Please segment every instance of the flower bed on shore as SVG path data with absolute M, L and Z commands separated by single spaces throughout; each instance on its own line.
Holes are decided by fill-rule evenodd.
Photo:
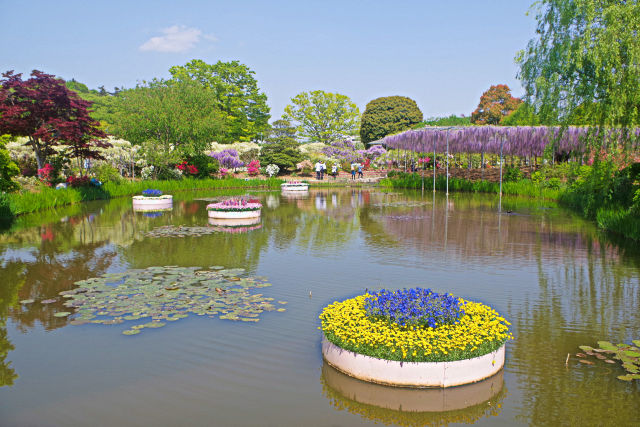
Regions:
M 216 203 L 214 203 L 207 205 L 207 211 L 228 212 L 239 212 L 256 211 L 262 209 L 262 204 L 256 201 L 249 201 L 246 199 L 229 199 Z
M 381 359 L 414 362 L 437 362 L 463 360 L 484 355 L 496 350 L 513 337 L 508 328 L 509 323 L 494 310 L 486 305 L 454 297 L 449 294 L 439 294 L 427 289 L 416 288 L 392 292 L 384 290 L 363 295 L 331 304 L 324 309 L 320 316 L 321 328 L 327 340 L 341 348 L 357 353 Z

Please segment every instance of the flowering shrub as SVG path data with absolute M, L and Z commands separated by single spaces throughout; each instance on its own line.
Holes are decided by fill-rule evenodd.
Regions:
M 261 209 L 262 205 L 258 201 L 252 200 L 250 201 L 246 199 L 242 198 L 236 198 L 232 199 L 228 199 L 221 202 L 211 204 L 207 205 L 207 211 L 223 211 L 234 212 L 253 211 Z
M 357 353 L 388 360 L 422 362 L 431 361 L 435 362 L 460 360 L 480 356 L 496 350 L 508 340 L 514 338 L 508 329 L 509 323 L 492 308 L 480 303 L 459 299 L 460 310 L 464 312 L 456 323 L 438 325 L 434 328 L 427 325 L 417 324 L 402 326 L 397 323 L 378 318 L 367 313 L 364 302 L 375 295 L 367 294 L 331 304 L 324 309 L 320 316 L 322 332 L 329 341 L 340 347 Z
M 230 174 L 229 170 L 225 168 L 221 168 L 219 172 L 220 172 L 220 174 L 221 178 L 225 178 L 230 175 Z
M 153 177 L 154 169 L 155 169 L 153 165 L 148 165 L 150 166 L 143 167 L 141 171 L 141 176 L 144 180 L 148 180 L 152 178 Z
M 181 172 L 182 175 L 197 175 L 199 171 L 197 167 L 188 163 L 187 161 L 184 161 L 180 164 L 176 164 L 176 169 Z
M 255 176 L 259 174 L 260 163 L 258 160 L 254 160 L 249 163 L 247 167 L 247 171 L 250 176 Z
M 72 176 L 74 175 L 70 176 L 66 179 L 66 183 L 72 187 L 81 187 L 89 185 L 90 181 L 89 177 L 85 175 L 81 176 Z
M 266 167 L 266 173 L 270 176 L 268 177 L 272 177 L 278 173 L 280 169 L 277 165 L 273 164 L 271 164 Z
M 349 163 L 362 162 L 364 150 L 357 150 L 354 142 L 349 139 L 342 141 L 335 141 L 323 149 L 323 153 L 329 157 L 337 160 L 342 163 L 347 162 Z
M 51 165 L 47 163 L 43 168 L 38 169 L 38 176 L 41 182 L 49 186 L 51 186 L 54 179 L 54 169 Z
M 161 190 L 151 189 L 147 189 L 143 191 L 142 192 L 143 196 L 148 197 L 158 197 L 163 195 L 161 194 L 163 194 Z
M 219 152 L 211 153 L 210 156 L 218 160 L 220 166 L 230 169 L 236 169 L 240 167 L 244 166 L 244 164 L 239 158 L 238 151 L 234 149 L 226 149 Z
M 365 309 L 368 315 L 378 319 L 384 319 L 402 326 L 427 326 L 433 328 L 441 325 L 457 323 L 464 312 L 461 308 L 461 300 L 450 294 L 439 294 L 428 289 L 417 288 L 394 291 L 382 290 L 376 293 L 372 293 L 365 301 Z

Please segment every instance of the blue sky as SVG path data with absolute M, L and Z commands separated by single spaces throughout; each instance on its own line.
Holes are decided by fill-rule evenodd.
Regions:
M 534 15 L 525 16 L 533 0 L 365 1 L 147 1 L 0 1 L 0 71 L 12 69 L 27 74 L 34 68 L 68 79 L 74 78 L 94 89 L 103 84 L 110 90 L 115 86 L 133 87 L 139 81 L 156 77 L 168 77 L 168 67 L 183 64 L 195 58 L 211 63 L 236 59 L 255 70 L 259 86 L 267 95 L 273 120 L 278 118 L 291 98 L 300 92 L 319 89 L 348 95 L 363 112 L 367 102 L 379 96 L 404 95 L 416 100 L 425 117 L 453 114 L 469 114 L 476 108 L 481 94 L 493 84 L 506 83 L 517 97 L 524 92 L 516 78 L 515 54 L 533 37 L 535 28 Z

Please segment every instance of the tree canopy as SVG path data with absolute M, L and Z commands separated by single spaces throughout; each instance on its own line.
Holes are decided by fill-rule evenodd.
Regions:
M 349 97 L 341 94 L 325 92 L 321 90 L 308 92 L 302 92 L 291 99 L 291 103 L 285 107 L 285 112 L 283 119 L 292 121 L 296 125 L 299 135 L 307 139 L 311 142 L 318 142 L 329 143 L 339 139 L 345 135 L 357 135 L 360 114 L 357 105 L 351 101 Z
M 422 121 L 423 115 L 415 101 L 407 97 L 401 96 L 390 96 L 377 98 L 369 102 L 361 118 L 360 133 L 361 142 L 366 144 L 373 141 L 380 139 L 387 135 L 408 129 Z
M 101 158 L 96 148 L 110 145 L 100 139 L 107 135 L 98 127 L 99 123 L 88 116 L 91 103 L 82 99 L 73 91 L 68 89 L 63 80 L 34 69 L 29 79 L 22 81 L 22 75 L 9 71 L 3 74 L 0 83 L 0 134 L 28 137 L 28 143 L 34 150 L 39 169 L 43 167 L 48 156 L 54 153 L 53 146 L 62 145 L 72 148 L 71 157 L 86 158 Z
M 509 114 L 519 106 L 522 101 L 518 98 L 511 97 L 511 90 L 507 85 L 501 84 L 493 85 L 486 91 L 482 95 L 478 106 L 471 116 L 471 122 L 475 124 L 484 125 L 495 125 L 499 124 L 501 119 Z
M 520 66 L 519 76 L 526 90 L 527 98 L 543 122 L 556 120 L 565 125 L 575 120 L 598 127 L 609 126 L 626 128 L 640 123 L 640 3 L 636 0 L 627 1 L 611 0 L 541 0 L 537 5 L 537 26 L 536 35 L 516 58 Z M 627 147 L 631 146 L 627 140 Z
M 199 154 L 207 148 L 211 142 L 223 135 L 225 128 L 224 115 L 219 108 L 212 90 L 203 90 L 201 85 L 192 81 L 174 81 L 155 80 L 139 85 L 135 88 L 121 91 L 117 97 L 117 108 L 114 117 L 114 135 L 138 144 L 151 141 L 164 153 L 175 150 L 185 155 Z
M 237 61 L 225 62 L 219 61 L 215 64 L 208 64 L 201 60 L 194 59 L 183 66 L 175 66 L 170 68 L 172 79 L 177 82 L 196 82 L 210 90 L 212 99 L 220 111 L 224 113 L 225 133 L 218 136 L 217 142 L 251 141 L 261 139 L 263 135 L 269 128 L 268 121 L 270 117 L 267 96 L 259 90 L 253 71 L 247 66 Z

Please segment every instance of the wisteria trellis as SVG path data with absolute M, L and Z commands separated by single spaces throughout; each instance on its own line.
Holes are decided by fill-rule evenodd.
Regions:
M 501 143 L 503 144 L 502 151 L 504 155 L 530 156 L 542 156 L 548 143 L 555 142 L 555 152 L 580 154 L 586 151 L 585 139 L 589 132 L 589 127 L 569 127 L 563 130 L 557 127 L 531 126 L 506 127 L 502 126 L 472 126 L 452 128 L 430 127 L 405 132 L 385 137 L 382 142 L 389 148 L 402 149 L 425 153 L 435 151 L 441 153 L 447 152 L 447 133 L 448 137 L 449 153 L 484 153 L 499 154 Z M 633 129 L 630 136 L 635 139 L 636 149 L 640 138 L 640 129 Z M 611 130 L 609 136 L 615 139 L 617 130 Z

